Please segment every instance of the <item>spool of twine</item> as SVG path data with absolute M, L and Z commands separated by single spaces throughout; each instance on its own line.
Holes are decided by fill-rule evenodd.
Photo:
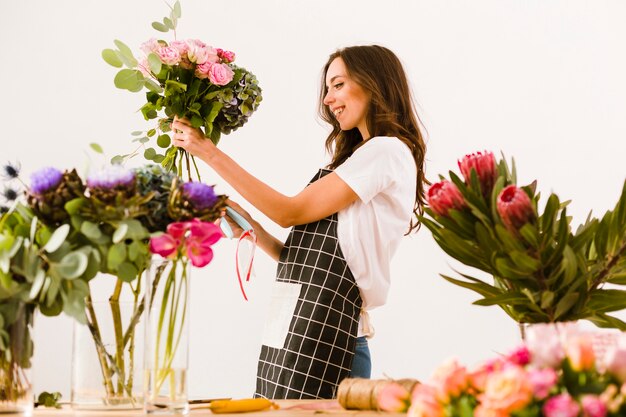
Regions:
M 378 401 L 378 397 L 381 391 L 388 385 L 392 383 L 396 383 L 402 386 L 410 393 L 419 382 L 417 379 L 401 379 L 397 380 L 387 379 L 375 380 L 359 378 L 346 378 L 340 384 L 338 388 L 338 401 L 344 409 L 369 410 L 379 410 Z

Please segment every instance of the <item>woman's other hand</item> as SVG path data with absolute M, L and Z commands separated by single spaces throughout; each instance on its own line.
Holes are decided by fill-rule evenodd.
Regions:
M 200 157 L 202 159 L 210 158 L 216 148 L 212 141 L 204 136 L 201 130 L 193 127 L 188 119 L 175 116 L 173 121 L 171 124 L 171 128 L 173 133 L 172 138 L 172 144 L 183 149 L 192 155 Z
M 257 228 L 257 224 L 247 211 L 244 210 L 240 205 L 233 201 L 229 199 L 226 204 L 240 215 L 255 229 Z M 226 213 L 221 219 L 221 221 L 227 221 L 233 233 L 233 237 L 238 239 L 244 232 L 240 225 L 238 224 Z

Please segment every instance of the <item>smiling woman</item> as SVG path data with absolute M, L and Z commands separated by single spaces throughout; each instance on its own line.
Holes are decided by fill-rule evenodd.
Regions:
M 333 127 L 326 144 L 333 157 L 327 169 L 321 169 L 301 192 L 292 197 L 284 195 L 254 177 L 209 141 L 203 140 L 200 132 L 187 119 L 175 119 L 172 125 L 174 144 L 203 160 L 257 209 L 283 227 L 292 227 L 285 243 L 273 237 L 236 204 L 231 205 L 253 225 L 260 247 L 279 263 L 258 366 L 256 396 L 271 398 L 333 398 L 341 380 L 348 376 L 369 378 L 371 371 L 370 354 L 366 338 L 374 336 L 367 311 L 385 304 L 390 283 L 390 262 L 403 235 L 417 228 L 412 214 L 422 211 L 425 179 L 423 172 L 425 148 L 404 70 L 395 54 L 385 47 L 373 45 L 348 47 L 331 54 L 324 68 L 320 103 L 322 118 Z

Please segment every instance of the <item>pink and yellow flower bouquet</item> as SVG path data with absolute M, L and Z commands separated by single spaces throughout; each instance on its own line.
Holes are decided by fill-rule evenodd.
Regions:
M 493 279 L 487 279 L 464 273 L 458 278 L 442 275 L 448 281 L 478 293 L 483 297 L 474 303 L 481 306 L 498 305 L 511 317 L 519 323 L 557 322 L 586 319 L 599 326 L 626 329 L 626 323 L 608 314 L 626 308 L 626 292 L 618 287 L 626 283 L 626 182 L 616 207 L 599 219 L 589 216 L 585 223 L 573 231 L 567 211 L 567 202 L 561 202 L 557 194 L 551 193 L 542 209 L 539 203 L 540 195 L 536 190 L 536 182 L 522 186 L 517 185 L 514 163 L 512 171 L 504 159 L 497 161 L 491 152 L 479 152 L 466 156 L 458 162 L 462 178 L 450 170 L 448 179 L 441 176 L 441 181 L 432 185 L 428 191 L 428 207 L 420 220 L 431 232 L 438 245 L 448 254 L 465 265 L 487 273 Z M 611 289 L 606 284 L 615 284 Z

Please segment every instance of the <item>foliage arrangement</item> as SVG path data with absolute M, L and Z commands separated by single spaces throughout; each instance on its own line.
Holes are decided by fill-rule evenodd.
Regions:
M 555 322 L 586 319 L 601 327 L 612 327 L 626 329 L 626 323 L 608 314 L 626 308 L 626 291 L 618 288 L 607 288 L 606 284 L 625 285 L 626 279 L 626 182 L 615 208 L 598 219 L 590 216 L 574 231 L 571 226 L 571 218 L 567 214 L 567 202 L 562 202 L 555 193 L 549 195 L 542 211 L 539 207 L 540 194 L 536 190 L 536 182 L 521 187 L 516 184 L 515 164 L 511 170 L 503 157 L 498 163 L 491 152 L 477 152 L 457 161 L 463 178 L 451 171 L 447 180 L 444 176 L 428 190 L 428 207 L 421 221 L 431 232 L 438 245 L 449 255 L 466 265 L 485 272 L 493 277 L 493 283 L 467 274 L 460 274 L 462 279 L 442 275 L 447 281 L 479 293 L 483 298 L 474 303 L 481 306 L 498 305 L 513 319 L 521 323 Z
M 164 149 L 164 153 L 160 153 L 153 147 L 146 148 L 143 153 L 146 159 L 162 164 L 166 169 L 176 171 L 179 176 L 183 176 L 183 165 L 186 165 L 187 177 L 191 179 L 191 164 L 196 162 L 183 150 L 171 145 L 170 124 L 174 116 L 188 118 L 193 126 L 202 130 L 205 136 L 217 144 L 222 134 L 228 134 L 245 124 L 258 107 L 262 99 L 262 92 L 254 75 L 247 70 L 234 64 L 235 56 L 233 52 L 210 46 L 197 39 L 176 40 L 176 26 L 182 14 L 178 0 L 171 9 L 170 15 L 161 22 L 153 22 L 153 28 L 161 32 L 173 31 L 175 39 L 169 42 L 152 38 L 140 46 L 144 56 L 137 60 L 130 48 L 119 40 L 113 41 L 118 49 L 105 49 L 102 53 L 103 59 L 112 66 L 122 69 L 116 75 L 114 81 L 116 87 L 137 93 L 147 88 L 146 103 L 140 108 L 145 120 L 158 119 L 157 126 L 145 132 L 133 132 L 141 146 L 154 138 L 158 147 Z M 115 157 L 113 162 L 121 162 L 137 154 L 136 152 Z M 199 180 L 199 174 L 196 166 L 196 175 Z
M 626 334 L 622 333 L 606 346 L 606 351 L 602 354 L 596 339 L 606 336 L 596 332 L 582 332 L 575 325 L 550 323 L 530 326 L 526 343 L 506 355 L 497 356 L 473 369 L 468 369 L 453 358 L 436 369 L 428 383 L 417 385 L 411 393 L 396 383 L 389 384 L 379 395 L 378 402 L 381 408 L 388 411 L 407 412 L 410 417 L 616 417 L 626 415 Z

